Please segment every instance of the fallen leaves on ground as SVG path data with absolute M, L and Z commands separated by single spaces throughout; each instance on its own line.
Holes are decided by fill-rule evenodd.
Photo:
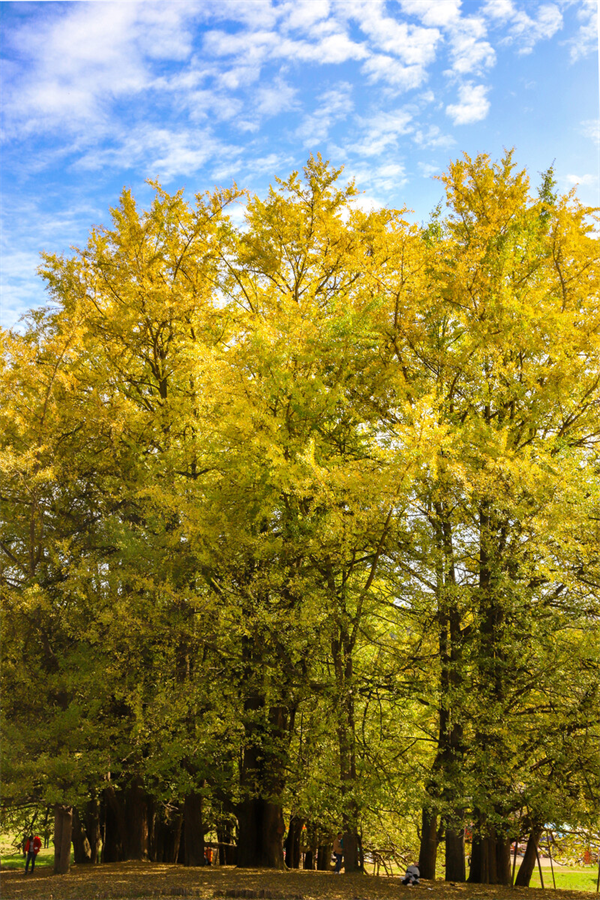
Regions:
M 199 900 L 212 900 L 217 897 L 264 897 L 276 900 L 390 900 L 408 900 L 411 894 L 410 900 L 524 900 L 542 900 L 543 890 L 425 881 L 413 888 L 402 886 L 399 878 L 354 874 L 337 876 L 331 873 L 299 870 L 282 872 L 262 869 L 242 870 L 231 867 L 191 868 L 175 865 L 138 862 L 126 862 L 93 866 L 74 866 L 68 875 L 54 876 L 50 867 L 25 876 L 22 870 L 0 872 L 0 894 L 3 900 L 113 900 L 187 897 Z M 591 895 L 586 892 L 552 890 L 550 900 L 590 900 Z

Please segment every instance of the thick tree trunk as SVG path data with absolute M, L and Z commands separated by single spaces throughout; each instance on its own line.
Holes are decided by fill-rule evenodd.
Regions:
M 446 853 L 445 851 L 446 871 L 445 877 L 447 881 L 460 882 L 464 882 L 466 878 L 465 861 L 464 827 L 457 828 L 447 827 L 445 833 Z
M 285 843 L 285 862 L 287 867 L 291 869 L 298 869 L 300 865 L 300 858 L 301 852 L 300 845 L 303 826 L 305 823 L 303 819 L 291 814 L 288 832 Z
M 357 833 L 353 830 L 344 832 L 343 837 L 344 859 L 343 863 L 346 874 L 358 871 L 360 871 L 359 850 L 359 841 Z
M 481 849 L 481 837 L 478 833 L 474 833 L 472 837 L 472 843 L 470 867 L 468 882 L 471 883 L 481 883 L 482 856 Z
M 511 875 L 510 856 L 510 852 L 511 842 L 510 838 L 499 837 L 496 841 L 496 858 L 497 884 L 510 886 L 512 881 Z
M 238 867 L 242 868 L 261 867 L 282 869 L 284 865 L 283 854 L 283 844 L 284 822 L 281 806 L 258 796 L 247 799 L 240 804 L 238 817 L 239 825 Z
M 72 807 L 62 804 L 56 804 L 54 810 L 55 814 L 54 827 L 54 844 L 55 848 L 54 867 L 54 874 L 68 874 L 70 867 L 70 856 L 72 833 Z
M 427 879 L 435 879 L 437 854 L 437 817 L 429 812 L 425 807 L 422 811 L 422 820 L 421 839 L 418 866 L 420 871 L 421 877 Z
M 537 824 L 531 831 L 528 840 L 524 857 L 518 871 L 515 883 L 515 886 L 528 887 L 536 864 L 538 843 L 544 828 Z
M 470 883 L 511 885 L 510 860 L 510 839 L 497 835 L 495 829 L 490 829 L 487 834 L 474 834 L 472 847 L 471 866 L 469 877 Z
M 144 788 L 141 778 L 135 777 L 126 792 L 125 814 L 126 820 L 125 853 L 124 859 L 141 860 L 147 860 L 149 847 L 149 829 L 148 824 L 149 810 L 148 797 Z
M 185 796 L 183 818 L 185 839 L 184 866 L 204 866 L 204 837 L 202 815 L 202 795 L 195 793 Z

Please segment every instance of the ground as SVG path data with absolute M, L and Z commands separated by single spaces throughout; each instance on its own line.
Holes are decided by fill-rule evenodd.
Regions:
M 424 881 L 416 888 L 402 887 L 399 879 L 364 875 L 336 876 L 330 873 L 304 871 L 240 870 L 230 867 L 197 869 L 165 864 L 127 862 L 107 865 L 89 866 L 73 866 L 68 876 L 53 876 L 51 867 L 42 867 L 32 876 L 25 876 L 22 870 L 0 871 L 0 895 L 3 900 L 109 900 L 189 897 L 206 900 L 221 896 L 254 897 L 270 897 L 275 900 L 386 900 L 419 900 L 449 900 L 544 900 L 541 889 L 506 888 L 495 886 L 455 884 L 438 881 Z M 591 900 L 591 893 L 557 890 L 552 892 L 552 900 Z

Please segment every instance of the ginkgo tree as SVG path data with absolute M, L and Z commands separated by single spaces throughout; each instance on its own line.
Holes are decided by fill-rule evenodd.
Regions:
M 0 542 L 8 665 L 3 669 L 11 803 L 56 806 L 58 824 L 75 809 L 75 831 L 110 860 L 147 857 L 201 865 L 206 831 L 229 835 L 236 822 L 238 864 L 282 867 L 286 818 L 297 849 L 303 821 L 320 868 L 329 864 L 331 833 L 345 832 L 346 870 L 360 867 L 372 842 L 402 827 L 397 844 L 407 854 L 420 838 L 422 873 L 433 877 L 439 835 L 446 843 L 446 878 L 465 879 L 464 827 L 473 837 L 470 880 L 506 881 L 509 840 L 552 819 L 586 824 L 593 808 L 597 749 L 598 642 L 597 473 L 599 337 L 598 253 L 590 211 L 554 193 L 549 173 L 537 198 L 509 154 L 497 164 L 484 156 L 453 162 L 444 178 L 448 207 L 425 228 L 408 224 L 404 210 L 359 211 L 354 190 L 320 157 L 247 204 L 245 225 L 235 229 L 226 211 L 241 195 L 237 188 L 198 196 L 194 207 L 156 185 L 153 205 L 143 212 L 125 191 L 107 229 L 97 229 L 71 258 L 46 256 L 42 271 L 55 305 L 5 340 Z

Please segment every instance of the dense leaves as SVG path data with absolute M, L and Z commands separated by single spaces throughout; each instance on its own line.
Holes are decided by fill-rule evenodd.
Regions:
M 237 189 L 198 196 L 194 207 L 157 186 L 152 208 L 141 213 L 126 191 L 108 229 L 97 229 L 71 258 L 46 257 L 42 269 L 53 303 L 31 317 L 25 332 L 4 334 L 0 548 L 4 619 L 5 804 L 11 810 L 71 805 L 104 845 L 104 859 L 145 857 L 199 864 L 203 832 L 237 840 L 240 864 L 283 865 L 284 814 L 292 817 L 286 852 L 299 840 L 313 864 L 329 858 L 333 833 L 344 831 L 346 870 L 361 866 L 364 851 L 386 848 L 405 861 L 421 846 L 421 866 L 435 872 L 437 843 L 445 840 L 447 878 L 465 879 L 465 832 L 471 843 L 471 880 L 507 882 L 509 841 L 547 825 L 597 828 L 600 717 L 598 469 L 600 356 L 599 255 L 592 211 L 554 193 L 549 171 L 536 198 L 509 154 L 495 165 L 486 156 L 454 162 L 443 177 L 448 208 L 424 227 L 410 226 L 400 210 L 359 211 L 336 170 L 317 158 L 261 199 L 249 198 L 244 228 L 234 228 L 226 209 L 241 196 Z

